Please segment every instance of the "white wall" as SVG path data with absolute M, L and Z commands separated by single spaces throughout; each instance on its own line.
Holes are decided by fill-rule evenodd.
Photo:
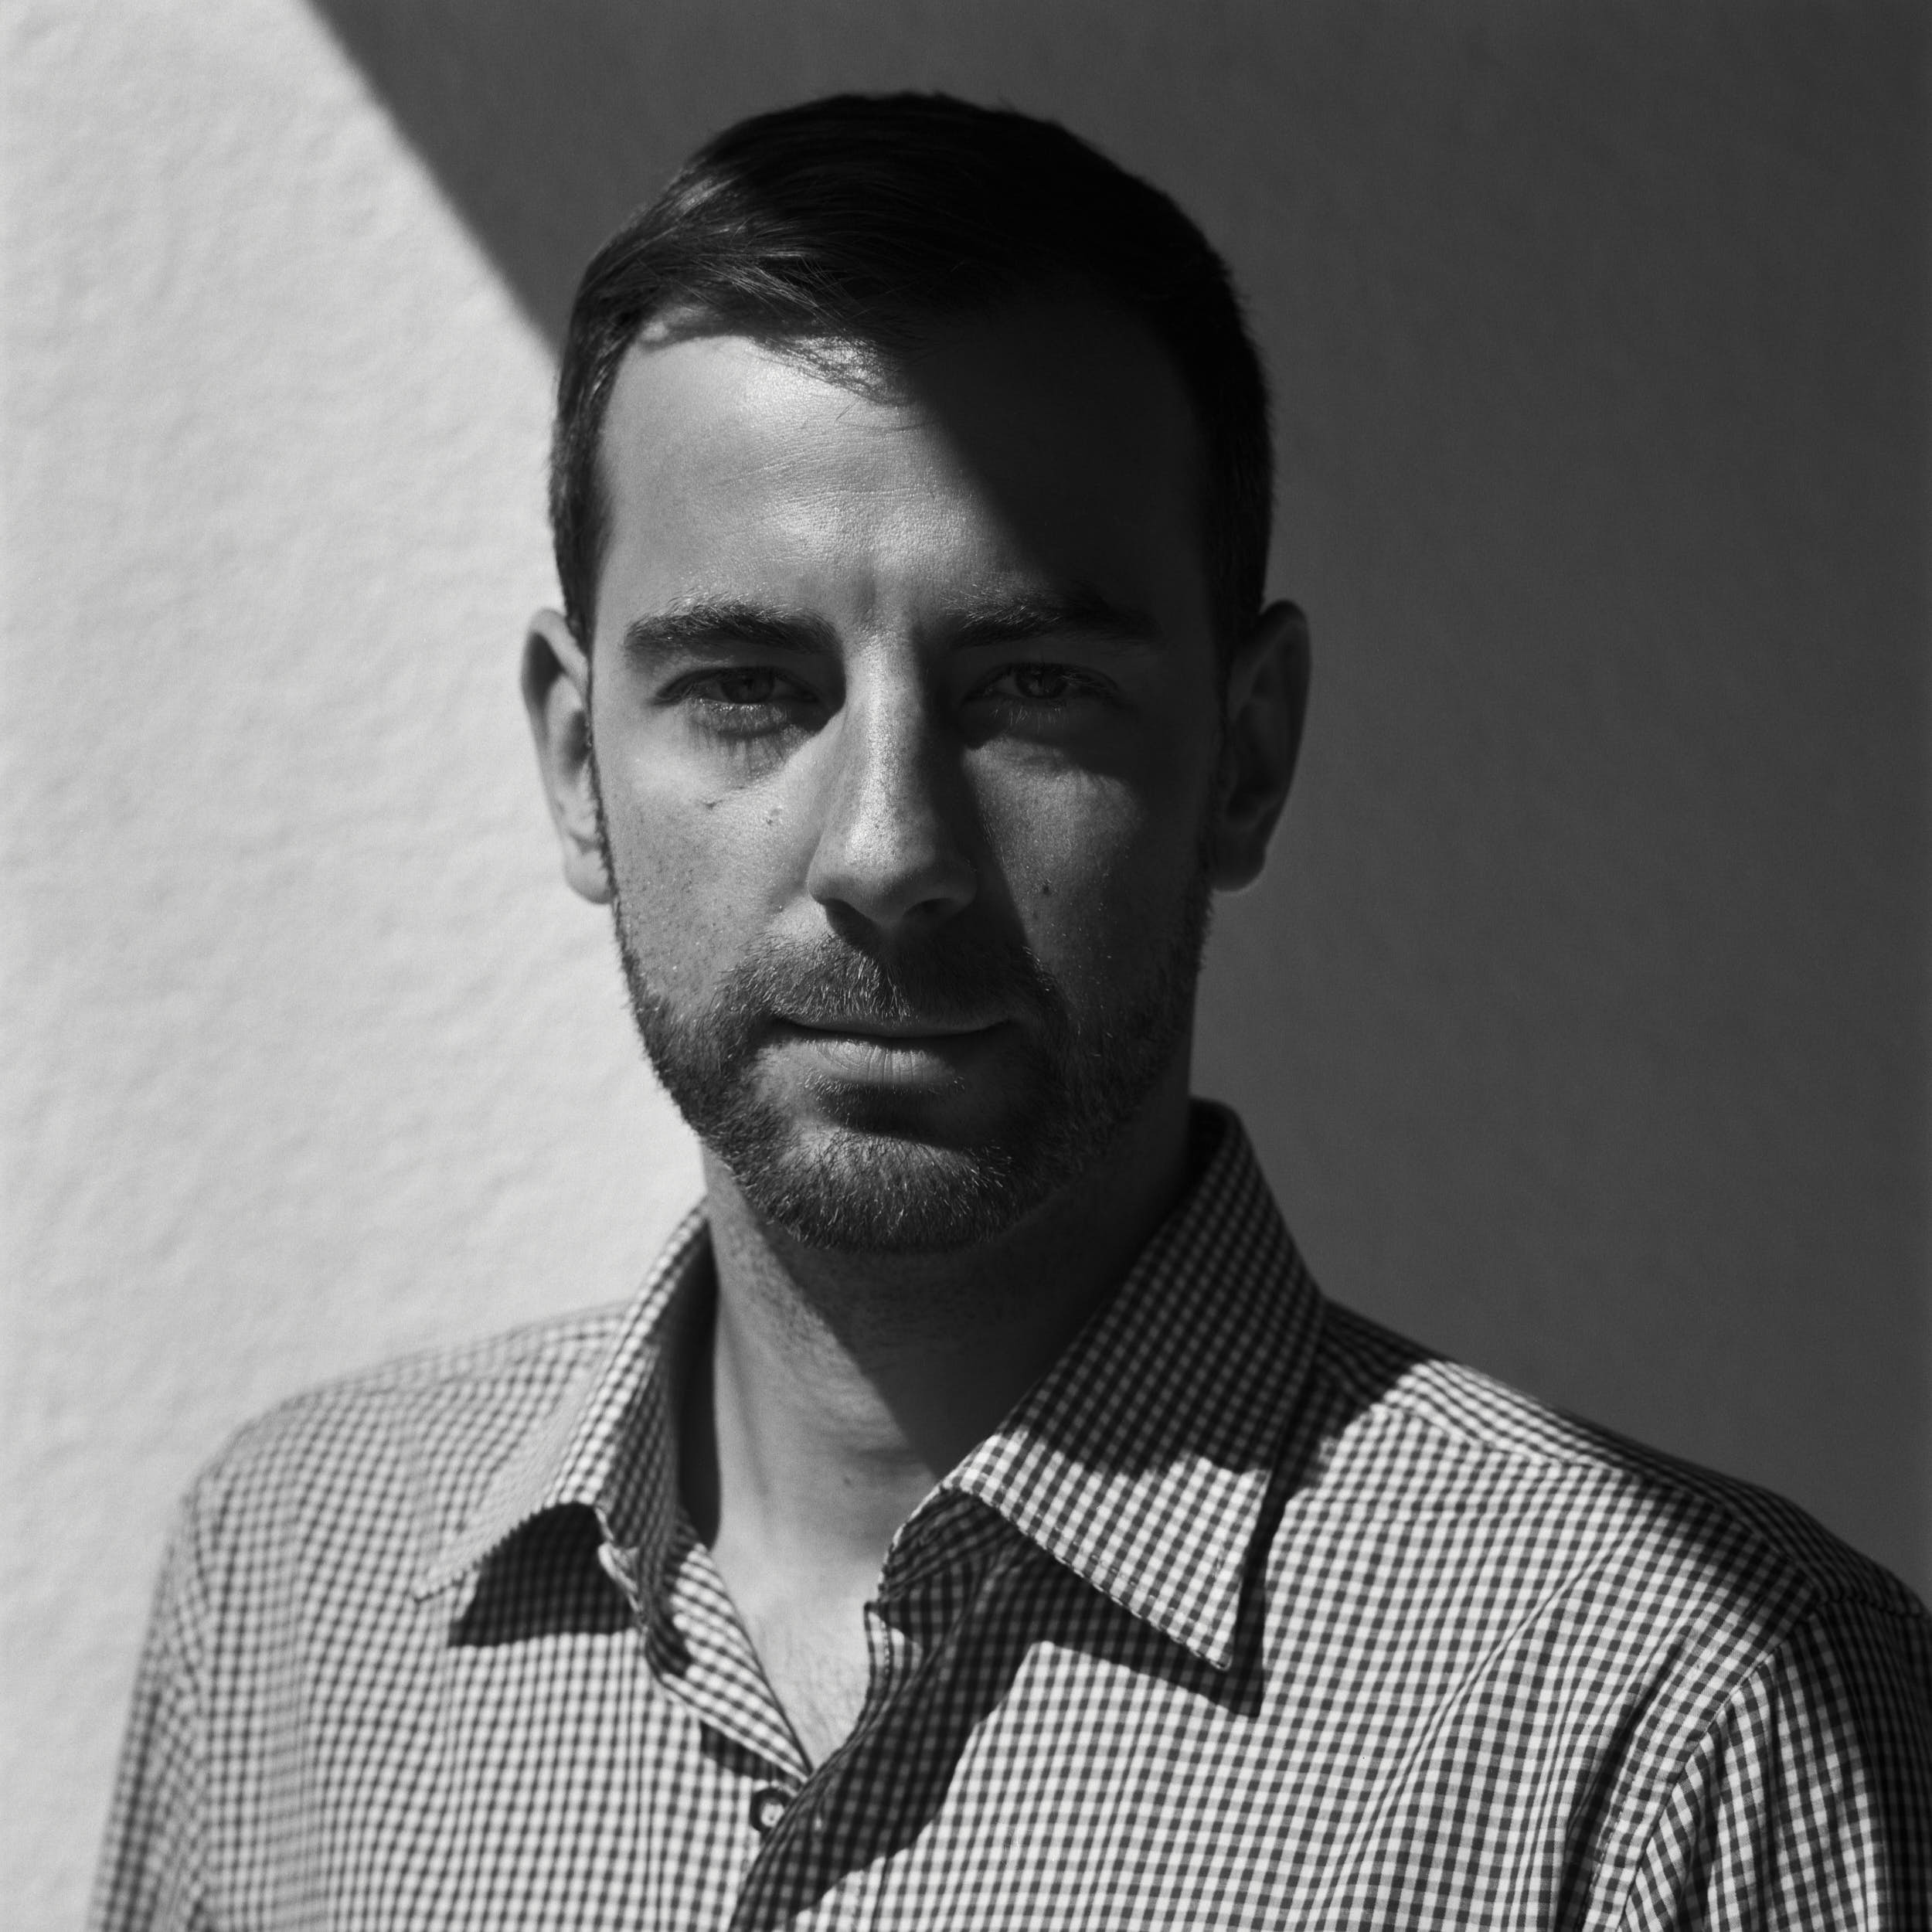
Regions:
M 172 1498 L 241 1418 L 298 1386 L 392 1353 L 628 1292 L 659 1231 L 696 1191 L 695 1159 L 632 1047 L 604 925 L 560 885 L 515 691 L 521 620 L 553 590 L 541 505 L 549 359 L 355 72 L 303 8 L 281 0 L 196 0 L 194 5 L 15 5 L 5 13 L 7 236 L 5 971 L 0 1128 L 5 1167 L 7 1837 L 6 1923 L 22 1930 L 74 1923 L 100 1831 L 134 1654 Z

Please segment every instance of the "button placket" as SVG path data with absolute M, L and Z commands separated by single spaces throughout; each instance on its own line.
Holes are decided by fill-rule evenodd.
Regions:
M 703 1546 L 688 1535 L 672 1553 L 656 1617 L 663 1627 L 648 1648 L 666 1692 L 711 1730 L 756 1758 L 767 1769 L 761 1785 L 790 1777 L 795 1787 L 811 1770 L 770 1687 L 741 1623 Z

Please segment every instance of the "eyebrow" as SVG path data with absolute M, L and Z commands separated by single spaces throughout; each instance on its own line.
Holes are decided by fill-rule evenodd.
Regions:
M 623 641 L 626 652 L 638 655 L 732 643 L 782 651 L 831 653 L 837 648 L 836 634 L 830 624 L 811 613 L 738 599 L 699 596 L 680 599 L 665 610 L 634 619 L 625 628 Z
M 945 628 L 955 648 L 1009 645 L 1046 638 L 1066 637 L 1139 643 L 1155 641 L 1158 634 L 1154 623 L 1143 614 L 1119 607 L 1090 585 L 1077 583 L 1057 591 L 1027 590 L 997 594 L 973 604 L 955 614 Z
M 1134 643 L 1154 642 L 1158 634 L 1151 621 L 1138 611 L 1121 608 L 1089 584 L 1076 584 L 1060 590 L 1026 590 L 991 594 L 951 614 L 943 627 L 951 648 L 995 648 L 1052 637 L 1073 637 Z M 678 600 L 663 611 L 634 618 L 625 628 L 623 641 L 627 653 L 640 655 L 733 644 L 773 651 L 832 655 L 838 648 L 836 630 L 826 620 L 811 612 L 738 598 L 698 595 Z

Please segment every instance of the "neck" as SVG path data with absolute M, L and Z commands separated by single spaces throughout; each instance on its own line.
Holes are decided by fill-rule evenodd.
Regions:
M 1175 1079 L 1127 1128 L 1097 1168 L 1001 1237 L 962 1252 L 913 1255 L 858 1255 L 807 1248 L 757 1214 L 720 1162 L 705 1156 L 718 1294 L 709 1335 L 694 1337 L 680 1433 L 685 1499 L 700 1533 L 722 1558 L 734 1548 L 757 1549 L 761 1566 L 867 1589 L 876 1580 L 892 1535 L 933 1486 L 997 1425 L 1113 1290 L 1181 1192 L 1186 1175 L 1185 1058 Z

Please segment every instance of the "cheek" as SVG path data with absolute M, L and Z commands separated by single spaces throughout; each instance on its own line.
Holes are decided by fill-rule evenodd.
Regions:
M 606 825 L 621 914 L 631 947 L 655 983 L 672 995 L 701 996 L 722 971 L 770 925 L 774 908 L 783 902 L 784 843 L 771 809 L 750 804 L 742 796 L 699 787 L 681 791 L 664 785 L 628 787 L 622 798 L 611 797 L 607 782 Z
M 1060 978 L 1115 977 L 1162 947 L 1200 869 L 1199 828 L 1206 795 L 1179 784 L 1154 791 L 1089 774 L 1077 774 L 1051 787 L 1006 793 L 987 804 L 988 832 L 1028 944 Z

